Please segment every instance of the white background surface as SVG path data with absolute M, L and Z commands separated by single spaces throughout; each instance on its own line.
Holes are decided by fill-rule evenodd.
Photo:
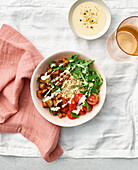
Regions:
M 72 128 L 62 128 L 60 139 L 60 143 L 64 150 L 64 155 L 61 157 L 82 157 L 91 158 L 97 155 L 97 157 L 111 157 L 115 154 L 118 158 L 122 153 L 129 157 L 135 157 L 137 154 L 137 137 L 135 136 L 137 132 L 137 119 L 133 119 L 137 113 L 137 109 L 134 102 L 135 97 L 132 93 L 136 87 L 137 67 L 137 62 L 133 63 L 123 64 L 118 63 L 108 56 L 105 46 L 107 38 L 115 29 L 122 20 L 129 16 L 138 15 L 138 1 L 119 0 L 113 1 L 105 1 L 110 8 L 111 8 L 112 20 L 111 26 L 108 32 L 100 39 L 93 41 L 89 41 L 83 40 L 75 36 L 70 30 L 67 19 L 69 9 L 74 0 L 67 1 L 63 0 L 55 1 L 57 0 L 37 1 L 34 0 L 30 1 L 20 1 L 14 0 L 8 1 L 4 1 L 0 1 L 0 26 L 4 23 L 9 24 L 19 31 L 31 41 L 43 55 L 45 57 L 56 51 L 68 49 L 75 50 L 91 55 L 100 64 L 106 75 L 108 82 L 108 93 L 106 103 L 102 110 L 96 118 L 80 127 Z M 40 155 L 37 149 L 33 144 L 16 134 L 1 134 L 0 139 L 0 150 L 1 154 L 21 155 L 28 156 Z M 123 91 L 119 89 L 118 84 L 124 87 Z M 122 97 L 115 100 L 118 95 L 116 96 L 118 92 Z M 113 107 L 107 103 L 114 103 L 116 107 Z M 107 136 L 111 134 L 116 134 L 120 136 Z M 96 152 L 97 148 L 105 151 Z M 94 139 L 98 133 L 98 141 Z M 121 115 L 122 120 L 118 119 Z M 16 140 L 16 148 L 14 144 Z M 86 162 L 90 163 L 88 159 Z M 117 154 L 116 151 L 116 145 L 117 147 Z M 67 162 L 64 159 L 63 162 Z M 119 107 L 121 102 L 121 107 Z

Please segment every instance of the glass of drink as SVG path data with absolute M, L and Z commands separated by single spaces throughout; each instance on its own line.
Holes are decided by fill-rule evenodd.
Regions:
M 117 60 L 119 61 L 123 61 L 132 60 L 136 58 L 137 55 L 138 57 L 138 16 L 133 16 L 128 18 L 127 18 L 121 22 L 116 31 L 113 33 L 111 35 L 108 39 L 107 42 L 107 50 L 110 55 L 111 56 Z

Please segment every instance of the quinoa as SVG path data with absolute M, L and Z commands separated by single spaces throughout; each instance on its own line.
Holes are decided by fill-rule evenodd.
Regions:
M 62 96 L 66 99 L 71 98 L 74 93 L 74 95 L 80 93 L 80 89 L 77 87 L 76 86 L 76 85 L 80 85 L 81 86 L 82 85 L 82 81 L 80 81 L 80 80 L 75 78 L 71 75 L 69 79 L 64 81 L 62 87 L 63 88 L 62 91 Z M 84 88 L 82 88 L 81 91 L 84 91 Z

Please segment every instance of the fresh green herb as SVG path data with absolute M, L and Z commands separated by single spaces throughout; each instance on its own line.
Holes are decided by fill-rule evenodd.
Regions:
M 80 117 L 77 115 L 75 114 L 77 113 L 71 112 L 71 114 L 75 117 Z
M 39 76 L 37 79 L 37 82 L 39 82 L 40 78 Z
M 66 69 L 61 67 L 61 70 L 65 71 Z
M 56 92 L 58 89 L 62 90 L 61 87 L 57 87 L 53 89 L 52 92 Z
M 52 111 L 50 107 L 49 110 L 50 114 L 52 114 Z
M 52 88 L 54 88 L 54 84 L 50 81 L 49 82 Z
M 90 109 L 88 104 L 86 100 L 85 103 L 80 104 L 80 106 L 86 106 L 87 107 L 87 111 L 91 110 Z
M 88 111 L 90 110 L 89 106 L 87 102 L 86 101 L 84 106 L 88 107 L 87 108 L 87 112 Z
M 53 114 L 53 116 L 57 116 L 57 112 L 56 114 Z

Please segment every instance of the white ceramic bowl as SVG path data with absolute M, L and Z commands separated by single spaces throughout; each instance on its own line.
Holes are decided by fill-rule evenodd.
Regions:
M 91 56 L 87 56 L 79 52 L 73 51 L 62 51 L 64 52 L 59 52 L 49 56 L 42 61 L 40 63 L 36 68 L 32 76 L 31 83 L 31 95 L 35 106 L 39 113 L 46 119 L 50 122 L 57 125 L 67 127 L 71 127 L 79 125 L 84 123 L 90 120 L 96 116 L 102 107 L 103 106 L 106 94 L 106 80 L 104 74 L 101 69 L 99 65 L 95 62 L 93 64 L 92 68 L 98 71 L 101 75 L 103 79 L 103 85 L 101 85 L 100 89 L 99 98 L 100 100 L 98 104 L 94 106 L 92 111 L 87 113 L 86 115 L 79 116 L 77 119 L 73 120 L 71 120 L 67 117 L 61 119 L 56 116 L 54 116 L 49 113 L 49 109 L 45 108 L 42 107 L 42 101 L 36 95 L 36 91 L 38 90 L 38 86 L 37 79 L 42 73 L 45 73 L 49 61 L 57 61 L 63 58 L 63 57 L 67 58 L 74 54 L 79 54 L 79 58 L 81 58 L 87 60 L 92 59 L 92 57 Z
M 98 38 L 105 34 L 108 29 L 109 29 L 111 22 L 111 15 L 110 10 L 106 4 L 101 0 L 89 0 L 85 1 L 87 0 L 79 0 L 75 2 L 70 9 L 68 17 L 69 24 L 72 30 L 75 34 L 81 38 L 88 40 L 93 40 Z M 75 29 L 73 24 L 72 21 L 72 17 L 73 13 L 77 6 L 84 2 L 88 2 L 86 1 L 90 1 L 94 2 L 98 4 L 105 10 L 106 16 L 106 24 L 102 31 L 95 35 L 90 36 L 84 35 L 79 32 Z

